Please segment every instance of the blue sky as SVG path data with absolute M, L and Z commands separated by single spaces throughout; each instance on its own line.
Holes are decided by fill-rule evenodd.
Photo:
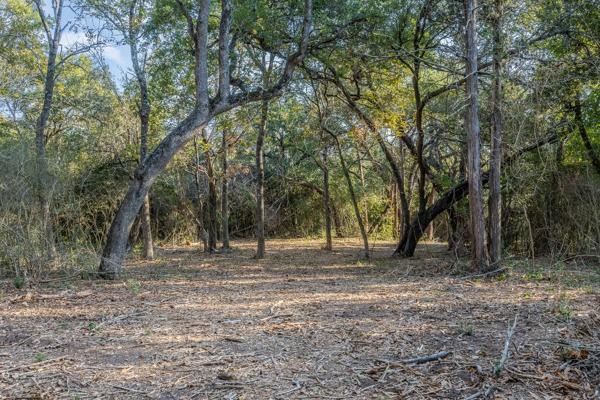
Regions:
M 115 42 L 120 38 L 109 37 L 110 35 L 106 30 L 107 34 L 103 37 L 105 44 L 98 53 L 101 54 L 105 62 L 108 66 L 115 81 L 119 84 L 123 81 L 125 74 L 129 75 L 132 73 L 131 66 L 130 53 L 128 47 Z M 64 49 L 72 48 L 78 44 L 84 45 L 88 43 L 88 39 L 85 34 L 84 29 L 73 30 L 69 29 L 62 34 L 61 43 Z M 102 22 L 95 18 L 88 16 L 76 23 L 77 25 L 97 30 L 102 26 Z M 68 23 L 73 26 L 76 21 L 76 15 L 69 6 L 68 0 L 63 8 L 63 26 Z M 44 12 L 49 16 L 54 15 L 49 1 L 44 4 Z

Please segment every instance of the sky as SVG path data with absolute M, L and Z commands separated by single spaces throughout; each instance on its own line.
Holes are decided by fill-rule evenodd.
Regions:
M 99 51 L 110 70 L 114 80 L 120 87 L 124 80 L 124 76 L 132 74 L 130 55 L 128 47 L 124 45 L 120 45 L 114 42 L 119 38 L 112 37 L 107 31 L 102 40 L 106 43 Z M 88 39 L 82 29 L 76 30 L 69 29 L 62 34 L 61 43 L 64 49 L 72 48 L 79 44 L 84 45 L 88 44 Z M 69 7 L 69 2 L 67 1 L 63 10 L 63 26 L 68 23 L 71 27 L 76 21 L 76 15 L 73 10 Z M 84 20 L 80 20 L 77 24 L 97 29 L 102 26 L 102 22 L 95 18 L 87 16 Z M 44 5 L 44 12 L 52 17 L 53 13 L 49 0 Z

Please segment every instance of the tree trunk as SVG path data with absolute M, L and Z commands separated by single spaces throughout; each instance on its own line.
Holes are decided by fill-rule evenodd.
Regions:
M 489 243 L 490 265 L 499 269 L 502 249 L 501 236 L 501 173 L 502 151 L 502 122 L 501 99 L 502 92 L 501 81 L 501 58 L 502 54 L 501 31 L 502 0 L 494 0 L 493 62 L 492 105 L 492 123 L 490 171 L 489 212 Z
M 203 247 L 203 252 L 208 252 L 208 248 L 207 233 L 205 229 L 204 218 L 204 208 L 202 192 L 201 188 L 200 167 L 200 155 L 196 138 L 195 136 L 193 141 L 195 154 L 195 169 L 194 180 L 196 191 L 196 200 L 197 204 L 196 213 L 196 217 L 197 233 L 198 237 L 202 243 Z
M 418 242 L 423 235 L 425 229 L 438 215 L 447 210 L 468 195 L 469 189 L 469 182 L 464 180 L 446 192 L 431 206 L 423 212 L 418 214 L 412 221 L 408 229 L 400 241 L 394 253 L 404 257 L 412 257 L 416 248 Z M 510 165 L 522 155 L 538 148 L 545 144 L 554 142 L 556 139 L 556 135 L 549 135 L 535 143 L 521 149 L 509 157 L 504 158 L 503 165 Z M 483 186 L 488 183 L 489 177 L 489 173 L 483 173 L 481 182 Z
M 54 229 L 51 218 L 50 192 L 51 176 L 49 170 L 46 152 L 46 135 L 45 131 L 50 114 L 52 105 L 56 78 L 56 60 L 61 37 L 62 29 L 61 23 L 63 4 L 63 0 L 59 0 L 54 3 L 54 9 L 56 18 L 54 22 L 54 30 L 52 34 L 47 30 L 48 50 L 48 55 L 44 85 L 44 93 L 42 109 L 36 122 L 35 131 L 36 166 L 37 186 L 36 191 L 41 214 L 41 223 L 44 234 L 45 250 L 45 256 L 48 260 L 54 258 L 56 253 Z M 47 24 L 46 18 L 42 10 L 38 9 L 39 14 L 43 24 Z
M 477 0 L 465 0 L 466 34 L 466 56 L 467 60 L 466 75 L 467 80 L 466 84 L 467 110 L 465 124 L 467 133 L 469 198 L 471 245 L 471 268 L 475 271 L 483 271 L 487 269 L 485 242 L 485 230 L 483 214 L 481 167 L 480 130 L 478 112 L 477 53 L 477 36 L 476 32 Z
M 262 259 L 265 255 L 265 215 L 264 192 L 264 182 L 265 178 L 264 165 L 264 149 L 263 149 L 268 113 L 268 101 L 263 101 L 261 107 L 261 117 L 258 131 L 258 135 L 256 145 L 256 155 L 255 155 L 257 179 L 256 198 L 256 230 L 257 244 L 256 259 Z
M 355 193 L 349 171 L 345 162 L 340 144 L 338 138 L 334 134 L 330 135 L 334 138 L 343 173 L 347 183 L 349 192 L 355 215 L 359 228 L 363 244 L 365 258 L 370 259 L 370 252 L 367 233 L 363 222 Z
M 141 211 L 141 227 L 143 239 L 143 256 L 145 259 L 152 260 L 154 257 L 153 241 L 152 237 L 151 224 L 151 213 L 149 195 L 146 195 L 144 199 L 143 205 Z
M 329 190 L 329 172 L 328 165 L 327 148 L 325 145 L 322 152 L 323 190 L 323 203 L 324 207 L 325 227 L 326 243 L 324 249 L 330 251 L 332 250 L 332 235 L 331 228 L 332 224 L 331 213 L 330 199 Z
M 365 191 L 365 186 L 364 171 L 360 151 L 357 145 L 356 150 L 358 163 L 359 173 L 361 187 L 363 194 Z M 370 224 L 368 210 L 368 202 L 366 197 L 362 195 L 362 205 L 364 209 L 364 219 L 363 219 L 366 231 L 369 232 L 369 226 Z
M 204 148 L 204 158 L 208 184 L 208 222 L 207 226 L 208 240 L 207 252 L 212 253 L 216 251 L 217 247 L 217 232 L 218 228 L 217 215 L 217 189 L 212 156 L 208 137 L 204 128 L 202 133 Z
M 222 234 L 222 247 L 225 251 L 230 249 L 229 231 L 229 216 L 228 193 L 228 145 L 226 132 L 224 130 L 222 138 L 222 151 L 223 157 L 222 170 L 223 176 L 222 180 L 221 201 Z
M 585 125 L 583 118 L 582 111 L 581 102 L 578 94 L 575 100 L 574 111 L 575 115 L 575 119 L 578 129 L 581 138 L 587 151 L 589 157 L 597 173 L 600 174 L 600 159 L 594 150 L 593 146 L 589 138 Z
M 210 0 L 203 0 L 198 3 L 199 12 L 195 23 L 183 6 L 183 11 L 187 18 L 190 35 L 194 42 L 195 108 L 189 115 L 167 134 L 146 160 L 136 171 L 132 182 L 111 224 L 99 268 L 99 276 L 108 279 L 114 279 L 119 275 L 125 255 L 128 234 L 135 216 L 139 211 L 144 199 L 153 183 L 174 156 L 194 135 L 197 129 L 205 127 L 214 117 L 251 102 L 262 101 L 279 96 L 290 80 L 295 69 L 302 61 L 308 51 L 308 43 L 312 27 L 312 0 L 305 0 L 305 10 L 298 50 L 287 58 L 282 72 L 276 84 L 263 87 L 240 96 L 231 94 L 227 91 L 220 91 L 219 96 L 211 101 L 209 94 L 208 57 L 208 33 Z M 220 54 L 219 59 L 223 61 L 219 67 L 219 74 L 222 78 L 219 84 L 220 89 L 228 87 L 229 58 L 228 54 Z M 219 40 L 224 40 L 224 33 L 229 33 L 229 29 L 226 25 L 226 9 L 221 12 L 221 26 L 225 25 L 224 29 L 220 29 Z
M 133 25 L 135 22 L 131 20 L 133 18 L 131 14 L 129 24 L 130 25 L 129 38 L 130 50 L 133 68 L 137 79 L 140 92 L 140 105 L 139 109 L 140 127 L 140 166 L 146 161 L 148 145 L 149 119 L 151 108 L 149 100 L 148 90 L 144 67 L 139 61 L 137 44 L 135 36 L 133 32 Z M 154 254 L 151 225 L 150 202 L 149 195 L 146 195 L 140 211 L 141 226 L 143 239 L 143 257 L 147 259 L 154 259 Z

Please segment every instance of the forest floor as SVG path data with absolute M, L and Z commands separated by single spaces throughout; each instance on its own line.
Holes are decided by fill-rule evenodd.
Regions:
M 96 280 L 59 280 L 17 291 L 9 280 L 0 282 L 0 398 L 28 398 L 253 399 L 590 399 L 600 397 L 600 267 L 576 261 L 552 264 L 548 261 L 506 260 L 509 272 L 493 279 L 460 279 L 465 261 L 458 262 L 439 244 L 420 244 L 417 255 L 410 260 L 390 258 L 394 244 L 377 242 L 371 263 L 360 259 L 360 245 L 354 240 L 336 240 L 334 252 L 322 251 L 317 240 L 268 240 L 268 257 L 259 261 L 253 259 L 253 242 L 234 242 L 235 249 L 229 254 L 203 255 L 196 246 L 160 248 L 156 261 L 130 260 L 123 280 L 111 282 Z M 505 346 L 507 330 L 518 317 L 504 370 L 498 375 L 494 371 Z M 451 353 L 445 357 L 418 365 L 405 360 L 444 351 Z

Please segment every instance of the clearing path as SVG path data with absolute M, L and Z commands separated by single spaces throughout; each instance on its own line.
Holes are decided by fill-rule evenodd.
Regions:
M 515 262 L 510 274 L 494 280 L 463 280 L 447 275 L 458 268 L 442 244 L 423 244 L 415 258 L 407 260 L 389 258 L 394 244 L 377 242 L 373 262 L 360 261 L 360 244 L 354 240 L 336 241 L 334 253 L 320 250 L 321 241 L 275 240 L 267 242 L 267 260 L 253 260 L 253 242 L 237 242 L 231 254 L 202 255 L 195 247 L 161 248 L 156 262 L 130 261 L 124 280 L 114 282 L 90 281 L 58 282 L 27 291 L 14 289 L 10 281 L 0 282 L 0 398 L 84 398 L 219 399 L 482 399 L 486 398 L 541 399 L 591 398 L 600 395 L 600 302 L 599 267 L 566 267 L 557 272 L 527 268 L 528 262 Z M 508 327 L 519 314 L 504 370 L 498 377 L 493 371 L 503 352 Z M 444 351 L 451 354 L 420 365 L 401 361 Z

